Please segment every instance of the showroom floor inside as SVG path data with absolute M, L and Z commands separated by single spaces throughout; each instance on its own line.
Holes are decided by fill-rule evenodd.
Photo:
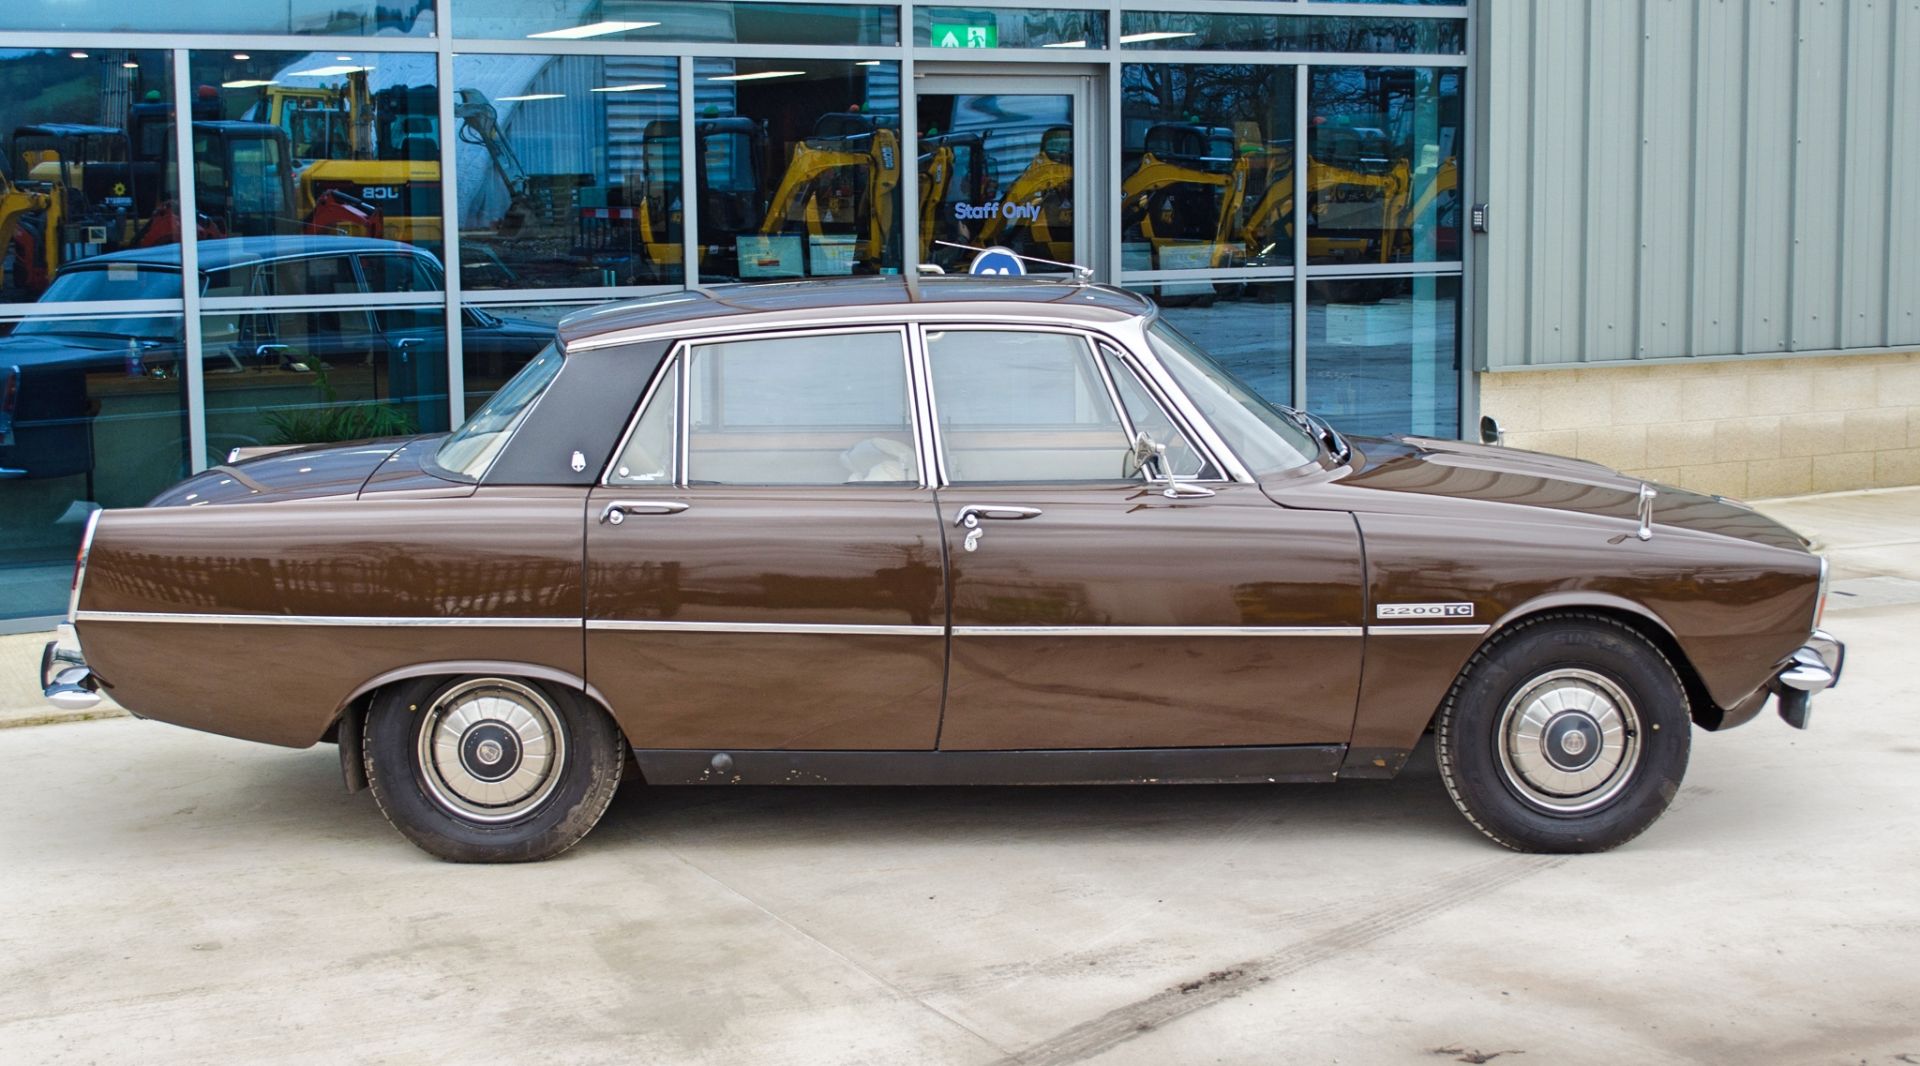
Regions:
M 1509 854 L 1484 840 L 1452 809 L 1426 750 L 1399 780 L 1322 786 L 1105 789 L 626 789 L 586 843 L 554 863 L 509 868 L 435 863 L 391 832 L 367 796 L 342 793 L 333 748 L 283 751 L 126 719 L 0 730 L 5 776 L 0 832 L 0 1059 L 11 1061 L 997 1063 L 1342 1062 L 1889 1062 L 1919 1060 L 1920 820 L 1909 652 L 1920 636 L 1913 543 L 1920 540 L 1920 491 L 1783 502 L 1768 508 L 1829 545 L 1840 584 L 1827 622 L 1851 647 L 1843 685 L 1817 701 L 1812 731 L 1797 734 L 1771 715 L 1723 735 L 1695 734 L 1691 771 L 1669 814 L 1616 853 L 1567 859 Z

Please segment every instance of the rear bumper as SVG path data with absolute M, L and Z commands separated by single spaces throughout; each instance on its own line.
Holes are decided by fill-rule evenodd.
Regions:
M 58 628 L 55 640 L 47 643 L 43 649 L 40 671 L 44 699 L 61 710 L 88 710 L 102 702 L 98 684 L 86 662 L 73 626 L 64 622 Z
M 1832 687 L 1839 682 L 1845 659 L 1845 645 L 1826 630 L 1815 629 L 1805 644 L 1793 653 L 1774 679 L 1772 686 L 1779 699 L 1778 713 L 1788 724 L 1801 729 L 1808 728 L 1811 696 Z

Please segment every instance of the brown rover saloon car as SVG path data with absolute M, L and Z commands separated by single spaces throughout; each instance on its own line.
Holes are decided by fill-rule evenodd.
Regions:
M 1391 777 L 1430 728 L 1452 800 L 1491 839 L 1521 850 L 1592 852 L 1643 831 L 1671 800 L 1687 764 L 1691 724 L 1713 731 L 1750 721 L 1771 696 L 1794 726 L 1841 669 L 1842 645 L 1818 628 L 1827 569 L 1798 536 L 1736 502 L 1644 483 L 1586 462 L 1446 440 L 1347 438 L 1313 416 L 1264 402 L 1128 292 L 1037 279 L 882 278 L 692 291 L 574 315 L 544 352 L 453 434 L 282 451 L 206 470 L 140 508 L 98 514 L 77 563 L 70 626 L 46 653 L 42 681 L 53 701 L 83 706 L 104 691 L 137 715 L 276 745 L 336 741 L 349 789 L 369 785 L 391 822 L 429 853 L 454 860 L 521 861 L 559 854 L 591 829 L 626 773 L 657 784 L 1292 782 Z

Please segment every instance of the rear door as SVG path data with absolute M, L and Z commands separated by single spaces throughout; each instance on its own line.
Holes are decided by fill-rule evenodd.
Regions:
M 949 536 L 952 644 L 942 749 L 1100 749 L 1345 743 L 1351 732 L 1363 641 L 1359 542 L 1350 516 L 1278 508 L 1254 484 L 1228 481 L 1182 429 L 1123 352 L 1071 330 L 926 328 L 924 340 L 944 478 L 939 497 Z M 1128 461 L 1132 434 L 1144 430 L 1165 445 L 1174 471 L 1206 492 L 1173 500 L 1145 483 Z
M 886 327 L 717 339 L 684 344 L 664 365 L 586 514 L 588 676 L 610 702 L 637 747 L 711 749 L 928 749 L 935 744 L 944 675 L 946 591 L 939 520 L 926 469 L 903 328 Z

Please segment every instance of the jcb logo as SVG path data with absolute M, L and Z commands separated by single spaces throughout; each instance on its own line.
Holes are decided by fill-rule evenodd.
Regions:
M 362 188 L 361 197 L 368 200 L 374 200 L 397 201 L 402 197 L 398 188 L 389 186 L 371 186 Z

